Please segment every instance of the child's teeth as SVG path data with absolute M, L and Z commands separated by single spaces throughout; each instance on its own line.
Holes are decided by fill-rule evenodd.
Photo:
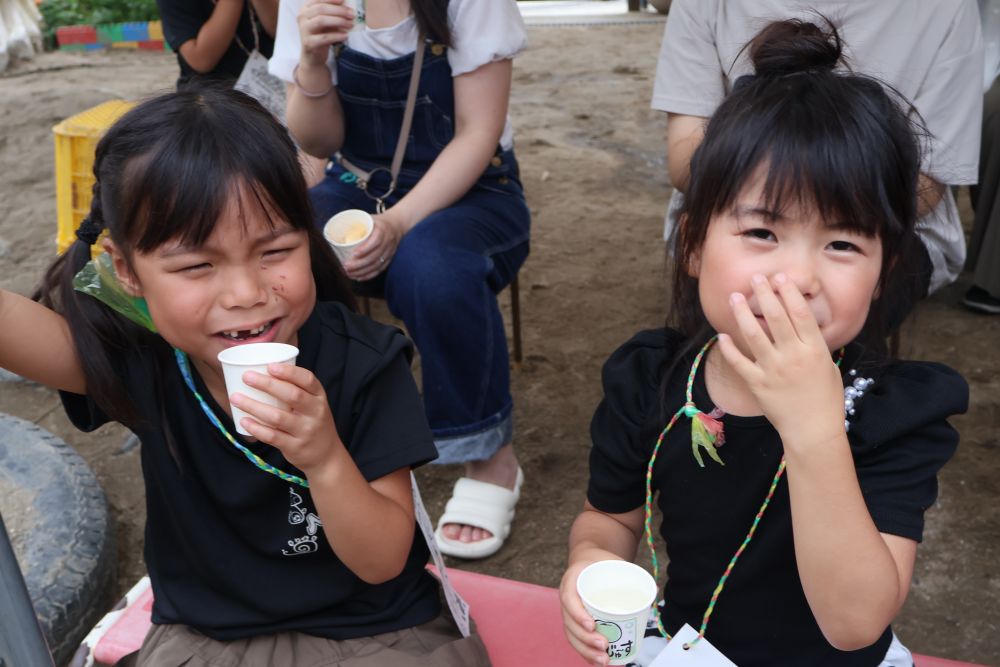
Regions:
M 265 324 L 250 330 L 241 330 L 223 331 L 222 334 L 227 337 L 238 340 L 243 338 L 252 337 L 260 334 L 268 328 L 270 323 Z

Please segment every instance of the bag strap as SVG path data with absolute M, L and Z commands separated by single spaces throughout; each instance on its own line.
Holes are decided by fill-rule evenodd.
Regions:
M 401 167 L 412 122 L 425 48 L 425 41 L 422 33 L 418 38 L 418 42 L 414 57 L 413 69 L 411 74 L 405 109 L 400 133 L 390 171 L 394 188 Z
M 389 172 L 390 176 L 390 184 L 386 192 L 379 196 L 375 196 L 368 192 L 367 187 L 374 173 L 385 168 L 379 167 L 370 171 L 366 171 L 355 165 L 338 152 L 335 156 L 335 160 L 358 178 L 358 186 L 376 201 L 376 213 L 382 213 L 385 209 L 385 200 L 395 189 L 403 160 L 415 109 L 417 93 L 426 44 L 423 34 L 420 34 L 414 56 L 413 67 L 410 78 L 409 86 L 400 133 Z

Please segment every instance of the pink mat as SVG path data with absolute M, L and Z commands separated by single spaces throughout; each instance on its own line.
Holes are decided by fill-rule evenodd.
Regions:
M 495 667 L 522 667 L 526 665 L 543 665 L 555 667 L 583 667 L 587 664 L 569 645 L 564 635 L 557 589 L 450 568 L 448 572 L 450 581 L 470 605 L 473 618 Z M 139 648 L 150 626 L 150 616 L 153 596 L 145 577 L 130 593 L 127 608 L 120 612 L 113 612 L 98 626 L 106 624 L 107 628 L 92 644 L 96 665 L 113 665 L 119 658 Z M 915 667 L 985 667 L 980 665 L 918 655 L 914 655 Z

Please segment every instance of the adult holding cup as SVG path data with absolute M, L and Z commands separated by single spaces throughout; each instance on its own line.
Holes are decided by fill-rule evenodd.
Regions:
M 312 156 L 331 158 L 324 180 L 310 191 L 318 226 L 345 209 L 361 209 L 373 215 L 374 229 L 343 265 L 361 293 L 384 294 L 391 312 L 405 323 L 421 354 L 424 401 L 442 463 L 465 463 L 467 473 L 458 483 L 436 533 L 444 554 L 476 559 L 496 552 L 507 537 L 523 477 L 513 449 L 512 408 L 505 329 L 496 296 L 516 274 L 528 254 L 530 217 L 522 191 L 507 112 L 513 57 L 526 46 L 526 32 L 514 0 L 368 0 L 363 4 L 338 0 L 291 0 L 281 3 L 271 72 L 288 83 L 287 124 L 299 145 Z

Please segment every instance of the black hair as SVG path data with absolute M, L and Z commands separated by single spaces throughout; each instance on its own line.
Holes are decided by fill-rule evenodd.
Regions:
M 452 46 L 452 37 L 448 19 L 448 0 L 410 0 L 411 7 L 420 31 L 435 42 L 448 46 Z
M 843 43 L 835 27 L 827 19 L 825 28 L 798 19 L 770 23 L 746 46 L 756 74 L 740 77 L 708 122 L 704 138 L 691 159 L 689 183 L 674 247 L 672 300 L 668 323 L 680 330 L 688 342 L 676 359 L 690 357 L 713 333 L 701 308 L 696 279 L 688 275 L 688 266 L 702 247 L 711 218 L 731 207 L 757 168 L 766 168 L 763 196 L 769 209 L 778 211 L 789 198 L 814 207 L 822 218 L 844 228 L 881 239 L 883 255 L 877 295 L 857 341 L 880 362 L 889 359 L 885 341 L 890 329 L 888 306 L 915 297 L 920 249 L 915 230 L 922 133 L 916 113 L 897 91 L 868 76 L 834 69 L 842 60 Z
M 355 300 L 337 258 L 313 224 L 313 216 L 296 149 L 284 127 L 253 98 L 224 86 L 203 83 L 144 101 L 117 120 L 97 144 L 93 169 L 95 177 L 88 227 L 104 228 L 129 264 L 134 251 L 146 253 L 173 239 L 196 246 L 204 242 L 211 234 L 237 187 L 251 191 L 265 212 L 272 211 L 291 226 L 307 234 L 318 300 L 339 301 L 355 310 Z M 73 279 L 91 257 L 90 241 L 78 239 L 51 265 L 33 298 L 63 314 L 69 324 L 86 382 L 87 394 L 109 418 L 134 427 L 140 418 L 128 393 L 117 377 L 120 357 L 136 345 L 150 345 L 157 353 L 157 363 L 173 363 L 171 350 L 164 341 L 92 297 L 74 290 Z M 160 372 L 152 380 L 160 388 Z

